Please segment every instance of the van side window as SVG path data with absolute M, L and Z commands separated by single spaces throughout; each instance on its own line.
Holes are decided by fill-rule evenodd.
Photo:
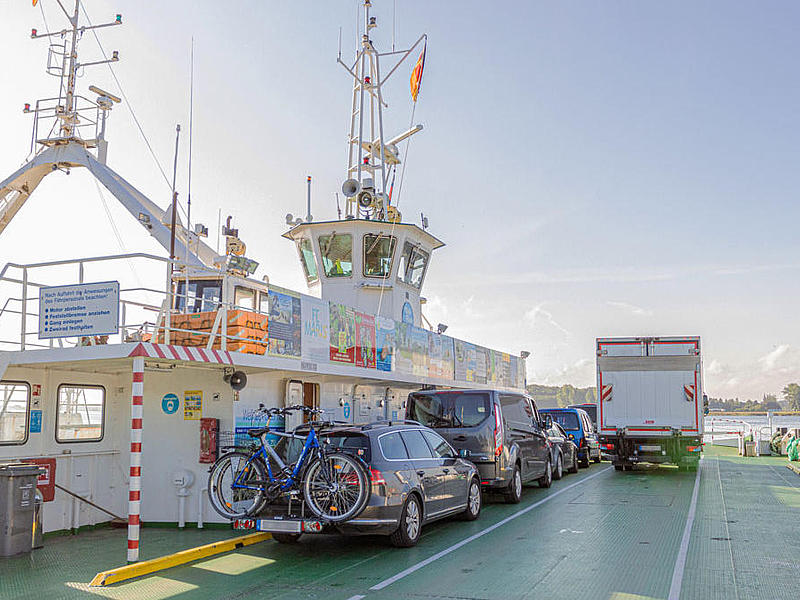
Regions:
M 532 422 L 528 412 L 530 410 L 524 397 L 515 395 L 504 395 L 500 394 L 500 400 L 504 418 L 509 425 L 526 426 L 530 426 Z
M 410 458 L 415 459 L 433 458 L 433 455 L 420 430 L 406 430 L 399 432 L 408 450 Z

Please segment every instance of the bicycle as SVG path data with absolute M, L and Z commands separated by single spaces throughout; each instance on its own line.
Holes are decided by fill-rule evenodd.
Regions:
M 346 453 L 329 449 L 325 443 L 321 443 L 315 426 L 321 429 L 333 423 L 312 421 L 297 462 L 287 466 L 278 454 L 266 441 L 266 436 L 270 434 L 293 439 L 304 439 L 295 432 L 287 433 L 266 427 L 248 430 L 248 435 L 260 441 L 260 446 L 249 452 L 238 449 L 227 453 L 219 458 L 209 471 L 208 492 L 212 506 L 222 516 L 230 519 L 245 518 L 257 514 L 269 503 L 284 495 L 302 493 L 307 505 L 317 518 L 327 523 L 341 523 L 358 515 L 366 505 L 371 491 L 368 469 L 361 460 Z M 260 411 L 270 417 L 300 410 L 311 415 L 318 415 L 324 411 L 299 405 L 283 408 L 264 409 L 262 404 Z M 278 466 L 279 472 L 274 476 L 270 459 Z

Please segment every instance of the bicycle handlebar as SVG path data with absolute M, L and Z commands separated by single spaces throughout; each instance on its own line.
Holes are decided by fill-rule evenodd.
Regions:
M 313 408 L 302 405 L 294 405 L 281 408 L 267 408 L 261 403 L 258 410 L 270 416 L 281 414 L 285 415 L 291 412 L 300 411 L 309 414 L 322 414 L 324 411 L 320 409 Z

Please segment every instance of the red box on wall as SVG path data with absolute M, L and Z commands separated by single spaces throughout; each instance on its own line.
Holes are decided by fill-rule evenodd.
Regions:
M 215 418 L 200 418 L 200 444 L 199 463 L 214 463 L 218 455 L 218 441 L 219 419 Z
M 40 465 L 43 469 L 37 480 L 37 487 L 42 494 L 44 502 L 51 502 L 54 498 L 55 492 L 56 458 L 38 458 L 36 459 L 28 459 L 23 462 Z

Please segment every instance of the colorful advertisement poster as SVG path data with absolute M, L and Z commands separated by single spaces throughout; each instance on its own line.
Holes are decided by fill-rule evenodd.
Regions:
M 301 358 L 301 302 L 300 297 L 286 293 L 279 292 L 269 289 L 269 315 L 268 342 L 269 354 L 292 358 Z
M 468 358 L 467 343 L 458 339 L 454 339 L 454 357 L 455 361 L 454 368 L 454 378 L 459 381 L 467 381 L 467 374 Z
M 484 384 L 487 382 L 487 374 L 488 362 L 487 349 L 479 346 L 475 346 L 475 369 L 473 375 L 473 381 Z
M 441 336 L 442 358 L 442 377 L 448 379 L 455 379 L 455 374 L 454 339 L 448 336 Z
M 252 443 L 252 438 L 248 436 L 247 431 L 250 429 L 266 427 L 268 424 L 273 428 L 282 431 L 285 426 L 285 421 L 283 415 L 276 415 L 271 418 L 259 409 L 260 400 L 255 398 L 251 401 L 243 399 L 238 402 L 234 402 L 234 429 L 235 445 L 246 445 Z M 268 443 L 273 446 L 280 440 L 279 436 L 268 434 L 267 439 Z M 226 440 L 225 443 L 231 443 Z
M 376 368 L 376 335 L 375 316 L 364 314 L 365 313 L 355 312 L 356 334 L 356 354 L 355 365 L 368 368 Z
M 409 326 L 410 330 L 410 335 L 412 355 L 412 374 L 416 376 L 428 377 L 428 331 L 414 326 Z
M 301 300 L 302 328 L 302 355 L 305 360 L 321 363 L 329 361 L 329 330 L 330 326 L 329 305 L 327 301 L 303 296 Z
M 329 311 L 330 317 L 329 357 L 332 362 L 347 363 L 354 364 L 355 360 L 355 312 L 352 308 L 334 303 L 330 303 Z
M 443 377 L 442 348 L 442 344 L 441 335 L 440 335 L 428 330 L 428 358 L 428 376 L 431 377 L 439 378 Z
M 411 335 L 411 331 L 413 326 L 406 323 L 395 322 L 396 332 L 395 360 L 397 371 L 404 374 L 413 374 L 413 353 Z
M 376 364 L 377 370 L 391 372 L 393 365 L 393 358 L 395 351 L 395 320 L 383 317 L 375 317 L 376 329 L 376 345 L 377 351 Z
M 202 390 L 196 390 L 192 391 L 184 391 L 184 420 L 199 420 L 202 416 L 202 404 L 203 394 Z

